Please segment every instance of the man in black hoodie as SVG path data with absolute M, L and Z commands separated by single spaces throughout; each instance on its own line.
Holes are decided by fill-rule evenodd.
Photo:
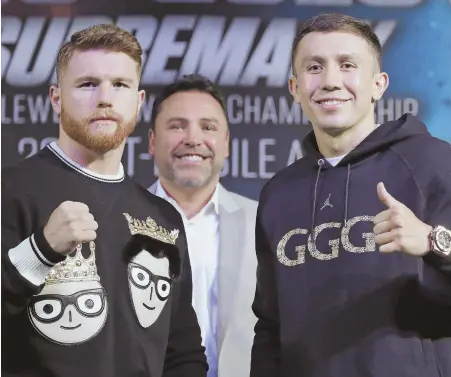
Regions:
M 451 145 L 431 136 L 424 125 L 412 115 L 406 114 L 397 120 L 378 125 L 374 121 L 374 103 L 381 98 L 388 85 L 388 75 L 381 71 L 381 46 L 377 37 L 366 23 L 344 15 L 323 14 L 308 21 L 295 39 L 292 56 L 293 76 L 289 82 L 290 91 L 312 123 L 314 131 L 305 138 L 306 156 L 280 172 L 267 183 L 261 193 L 256 226 L 256 250 L 258 258 L 258 283 L 253 309 L 258 319 L 251 363 L 251 377 L 449 377 L 451 371 Z

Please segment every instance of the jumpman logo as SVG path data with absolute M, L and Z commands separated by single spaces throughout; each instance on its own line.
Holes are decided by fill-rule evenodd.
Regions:
M 333 206 L 330 202 L 331 192 L 328 197 L 324 203 L 320 210 L 321 210 L 328 206 L 333 207 Z

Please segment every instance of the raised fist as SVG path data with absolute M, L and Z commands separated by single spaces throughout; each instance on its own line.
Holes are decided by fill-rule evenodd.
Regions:
M 77 244 L 89 242 L 95 240 L 96 236 L 96 232 L 98 225 L 93 216 L 89 211 L 89 207 L 83 203 L 67 201 L 59 205 L 52 213 L 44 229 L 44 236 L 52 249 L 61 254 L 65 255 L 69 254 L 75 250 Z

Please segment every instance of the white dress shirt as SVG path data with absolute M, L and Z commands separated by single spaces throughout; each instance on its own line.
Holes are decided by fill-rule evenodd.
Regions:
M 209 365 L 208 377 L 217 377 L 217 345 L 216 341 L 217 319 L 218 293 L 218 272 L 219 236 L 219 217 L 218 186 L 211 199 L 197 215 L 188 220 L 174 199 L 168 196 L 168 195 L 158 180 L 155 194 L 171 203 L 178 211 L 182 217 L 186 233 L 189 254 L 191 265 L 193 285 L 193 296 L 192 303 L 197 315 L 202 337 L 202 343 L 206 348 L 206 354 Z

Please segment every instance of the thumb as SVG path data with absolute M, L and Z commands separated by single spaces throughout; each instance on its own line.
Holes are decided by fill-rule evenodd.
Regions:
M 384 185 L 382 182 L 379 182 L 377 186 L 377 192 L 379 200 L 387 207 L 389 208 L 399 203 L 394 197 L 389 194 Z

